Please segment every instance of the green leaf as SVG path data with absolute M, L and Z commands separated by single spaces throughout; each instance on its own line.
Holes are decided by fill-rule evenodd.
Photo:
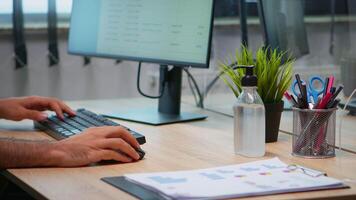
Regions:
M 294 60 L 293 60 L 291 55 L 286 51 L 282 52 L 278 49 L 265 48 L 261 47 L 255 53 L 255 59 L 253 55 L 253 52 L 243 45 L 241 51 L 237 50 L 235 52 L 235 56 L 229 55 L 220 65 L 220 69 L 223 74 L 221 78 L 225 83 L 233 92 L 237 97 L 241 91 L 241 80 L 245 73 L 244 69 L 232 69 L 229 65 L 236 62 L 240 65 L 254 65 L 255 67 L 254 73 L 258 78 L 258 92 L 264 102 L 267 103 L 280 102 L 283 97 L 284 92 L 289 88 L 292 82 Z

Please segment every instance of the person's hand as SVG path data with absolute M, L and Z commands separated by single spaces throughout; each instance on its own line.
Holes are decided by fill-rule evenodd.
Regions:
M 47 118 L 47 114 L 42 112 L 43 111 L 50 110 L 55 112 L 59 118 L 64 119 L 63 113 L 66 113 L 72 116 L 75 115 L 75 112 L 60 100 L 53 98 L 33 96 L 28 97 L 18 98 L 11 98 L 0 100 L 0 118 L 9 120 L 20 121 L 25 119 L 29 119 L 37 121 L 42 121 Z
M 126 163 L 139 160 L 139 154 L 134 150 L 140 148 L 139 144 L 133 136 L 125 129 L 121 127 L 108 126 L 106 127 L 100 127 L 90 128 L 84 131 L 83 133 L 55 143 L 53 149 L 50 153 L 51 157 L 55 158 L 54 166 L 65 167 L 83 166 L 105 160 L 113 160 Z

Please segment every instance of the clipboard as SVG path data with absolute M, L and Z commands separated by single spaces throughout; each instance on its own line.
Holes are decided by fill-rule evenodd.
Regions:
M 101 178 L 101 180 L 108 184 L 129 194 L 139 199 L 144 200 L 166 200 L 161 195 L 156 192 L 147 189 L 134 183 L 129 181 L 123 176 L 118 176 L 116 177 L 107 177 Z M 311 189 L 297 191 L 281 192 L 276 193 L 264 194 L 245 196 L 243 197 L 253 197 L 270 195 L 274 195 L 292 193 L 302 192 L 319 191 L 325 190 L 342 189 L 346 189 L 351 187 L 349 186 L 344 184 L 336 186 L 330 187 L 309 188 Z
M 119 189 L 133 196 L 143 200 L 164 200 L 164 198 L 157 193 L 156 193 L 138 185 L 131 182 L 127 180 L 126 179 L 124 176 L 120 176 L 116 177 L 107 177 L 101 178 L 101 180 L 113 186 L 114 187 Z
M 288 165 L 277 158 L 262 160 L 247 163 L 210 168 L 203 169 L 187 170 L 168 172 L 162 172 L 127 174 L 123 176 L 111 177 L 104 177 L 101 180 L 137 198 L 147 200 L 156 199 L 161 200 L 166 198 L 175 199 L 197 199 L 202 198 L 207 199 L 221 199 L 259 196 L 314 191 L 350 188 L 344 182 L 334 178 L 325 176 L 324 172 L 319 171 L 294 164 Z

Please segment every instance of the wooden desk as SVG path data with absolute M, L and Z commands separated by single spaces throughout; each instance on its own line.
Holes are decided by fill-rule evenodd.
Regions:
M 199 112 L 210 115 L 207 120 L 188 123 L 175 124 L 156 127 L 121 121 L 121 123 L 144 134 L 148 142 L 142 147 L 147 153 L 145 159 L 137 163 L 108 165 L 77 168 L 47 168 L 25 169 L 11 169 L 1 172 L 6 176 L 37 198 L 60 199 L 134 199 L 131 196 L 101 181 L 100 178 L 110 176 L 119 176 L 127 173 L 168 171 L 177 170 L 186 170 L 204 168 L 235 164 L 257 160 L 234 155 L 233 148 L 233 122 L 231 118 L 211 112 L 199 110 Z M 259 197 L 255 199 L 300 199 L 338 197 L 343 199 L 356 198 L 356 154 L 341 151 L 337 151 L 337 157 L 329 159 L 318 160 L 302 159 L 291 156 L 291 136 L 280 133 L 279 142 L 267 145 L 267 152 L 265 158 L 279 157 L 283 161 L 289 163 L 295 163 L 326 172 L 331 176 L 342 180 L 347 179 L 354 180 L 347 183 L 352 189 L 333 190 L 287 194 Z M 8 137 L 32 139 L 49 139 L 47 135 L 41 132 L 31 130 L 33 124 L 28 121 L 20 123 L 1 121 L 0 137 Z M 115 107 L 127 107 L 133 105 L 146 105 L 151 104 L 151 100 L 141 100 L 139 104 L 135 101 L 114 100 L 96 101 L 70 102 L 73 107 L 85 107 L 97 112 L 103 112 Z M 182 109 L 197 109 L 185 105 Z

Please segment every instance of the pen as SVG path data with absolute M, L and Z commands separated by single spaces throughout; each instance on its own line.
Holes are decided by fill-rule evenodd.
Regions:
M 339 86 L 334 93 L 332 97 L 332 100 L 334 100 L 339 94 L 343 89 L 345 87 L 343 85 L 339 85 Z
M 329 79 L 328 86 L 327 84 L 327 89 L 326 93 L 330 93 L 331 91 L 332 86 L 333 88 L 334 80 L 334 76 L 330 76 Z
M 324 98 L 327 92 L 327 88 L 329 84 L 329 79 L 328 76 L 325 80 L 325 86 L 323 94 L 323 96 Z
M 323 98 L 319 96 L 318 99 L 319 100 L 315 103 L 314 108 L 317 108 L 319 105 L 322 99 Z
M 292 95 L 290 95 L 292 99 L 292 100 L 295 104 L 296 107 L 298 103 L 297 102 L 294 96 Z
M 336 99 L 333 104 L 331 108 L 336 108 L 341 101 L 341 99 Z
M 295 75 L 297 82 L 297 84 L 299 88 L 300 93 L 302 96 L 303 99 L 304 97 L 304 96 L 308 95 L 306 94 L 302 91 L 302 82 L 299 74 L 297 74 Z
M 297 105 L 297 103 L 293 97 L 287 92 L 286 93 L 285 91 L 284 96 L 290 103 L 293 107 L 296 107 Z
M 334 101 L 339 94 L 343 89 L 344 87 L 343 85 L 339 85 L 339 86 L 335 92 L 332 96 L 329 103 L 327 104 L 327 108 L 332 108 L 334 104 Z
M 325 138 L 326 137 L 325 126 L 320 126 L 320 131 L 316 138 L 316 140 L 315 147 L 314 147 L 316 152 L 321 153 L 322 149 L 322 145 L 323 147 L 325 143 L 326 143 Z M 327 104 L 327 109 L 334 108 L 336 108 L 340 102 L 341 100 L 342 99 L 337 99 L 334 101 L 330 101 L 328 105 Z M 326 120 L 327 122 L 328 118 L 332 115 L 332 111 L 325 116 L 324 120 L 322 119 L 320 119 L 320 123 L 322 124 L 322 121 Z M 316 127 L 318 127 L 317 125 Z
M 336 108 L 337 107 L 341 100 L 342 99 L 337 99 L 333 101 L 330 101 L 327 106 L 327 109 L 334 108 Z
M 298 108 L 303 109 L 304 109 L 304 105 L 303 101 L 302 96 L 300 93 L 297 98 L 297 100 L 298 104 L 297 102 Z
M 301 90 L 303 103 L 303 107 L 306 109 L 309 109 L 308 99 L 307 92 L 307 88 L 306 83 L 303 82 L 301 86 Z
M 315 109 L 325 109 L 327 105 L 330 101 L 332 97 L 332 94 L 331 93 L 327 93 L 325 97 L 322 98 L 317 108 Z
M 316 152 L 321 153 L 323 144 L 327 141 L 325 141 L 326 133 L 324 129 L 326 127 L 321 126 L 320 129 L 320 131 L 316 138 L 316 140 L 315 147 L 314 147 Z M 336 108 L 340 102 L 341 100 L 342 99 L 337 99 L 333 101 L 328 102 L 327 109 L 334 108 Z M 332 113 L 329 113 L 325 118 L 324 120 L 329 118 Z M 322 119 L 319 120 L 323 121 Z M 320 122 L 321 124 L 323 123 L 321 122 Z M 317 125 L 316 127 L 318 127 Z
M 334 88 L 333 86 L 330 91 L 330 93 L 334 94 L 336 90 L 335 86 Z

